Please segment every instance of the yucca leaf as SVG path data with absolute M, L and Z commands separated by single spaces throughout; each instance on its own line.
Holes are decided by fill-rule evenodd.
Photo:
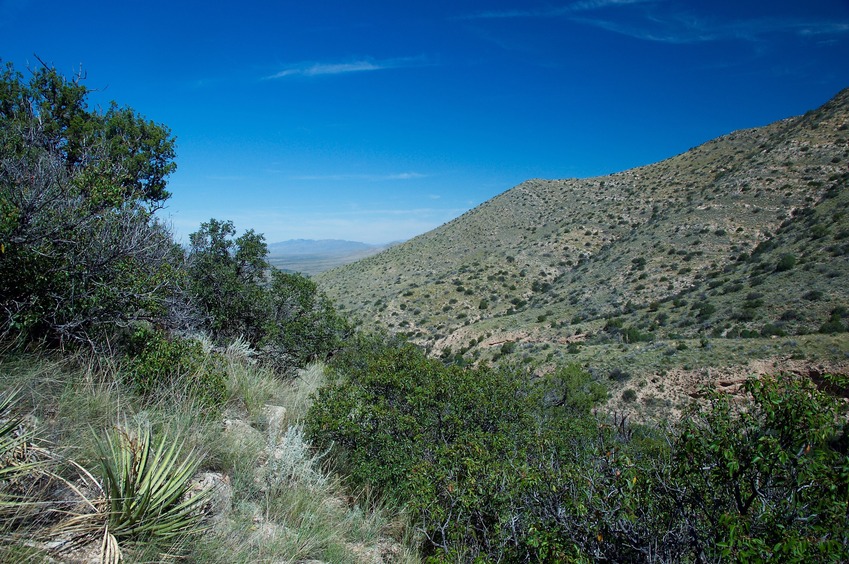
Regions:
M 97 443 L 100 450 L 105 490 L 110 497 L 109 531 L 117 538 L 167 537 L 199 531 L 200 508 L 209 496 L 207 491 L 184 500 L 190 481 L 200 464 L 200 456 L 194 450 L 182 455 L 184 444 L 179 438 L 171 441 L 164 435 L 153 445 L 150 429 L 139 428 L 132 434 L 123 430 L 109 434 L 107 441 Z

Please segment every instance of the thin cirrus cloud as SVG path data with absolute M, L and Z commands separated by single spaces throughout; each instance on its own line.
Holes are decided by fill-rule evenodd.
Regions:
M 714 21 L 699 17 L 693 13 L 676 10 L 674 5 L 663 0 L 581 0 L 561 6 L 541 9 L 494 11 L 480 12 L 462 17 L 471 20 L 522 18 L 564 18 L 577 23 L 646 41 L 676 44 L 690 44 L 732 39 L 756 41 L 768 35 L 787 33 L 805 36 L 839 35 L 849 33 L 849 22 L 819 21 L 800 21 L 795 19 L 767 18 L 727 21 Z M 617 19 L 606 16 L 617 7 Z M 629 6 L 627 17 L 623 17 L 622 11 Z
M 301 175 L 292 177 L 292 180 L 311 181 L 335 181 L 354 180 L 377 181 L 391 181 L 410 180 L 426 178 L 427 175 L 415 172 L 401 172 L 403 173 L 383 174 L 344 174 L 322 175 Z
M 576 13 L 612 7 L 618 7 L 637 4 L 654 3 L 658 0 L 584 0 L 557 7 L 553 7 L 541 9 L 490 11 L 480 12 L 460 17 L 467 20 L 481 19 L 537 18 L 558 17 L 568 16 Z
M 624 22 L 598 18 L 573 18 L 573 21 L 597 27 L 612 32 L 647 41 L 677 44 L 689 44 L 734 39 L 750 41 L 757 41 L 771 34 L 794 34 L 802 36 L 815 36 L 843 34 L 849 32 L 849 24 L 843 23 L 809 21 L 805 22 L 777 19 L 755 19 L 732 22 L 712 22 L 693 17 L 673 16 L 662 18 L 654 16 L 638 22 Z
M 346 62 L 306 62 L 294 64 L 263 78 L 269 80 L 282 79 L 294 77 L 304 77 L 308 78 L 349 74 L 402 68 L 423 66 L 425 62 L 422 57 L 409 57 L 376 61 L 368 59 L 363 59 Z

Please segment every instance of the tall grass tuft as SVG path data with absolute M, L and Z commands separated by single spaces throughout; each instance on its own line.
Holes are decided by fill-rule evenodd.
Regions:
M 314 363 L 299 372 L 297 377 L 291 383 L 284 398 L 283 405 L 287 411 L 286 415 L 289 422 L 298 422 L 303 420 L 317 392 L 327 381 L 326 368 L 323 363 Z

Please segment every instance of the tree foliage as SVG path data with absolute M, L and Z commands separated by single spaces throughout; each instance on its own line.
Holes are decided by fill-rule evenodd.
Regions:
M 127 355 L 158 354 L 166 344 L 176 351 L 181 342 L 165 336 L 151 340 L 151 349 L 139 348 L 132 339 L 114 338 L 130 336 L 141 323 L 158 331 L 206 332 L 221 346 L 241 336 L 279 367 L 299 366 L 336 351 L 348 327 L 310 280 L 298 275 L 270 274 L 264 237 L 251 229 L 238 236 L 233 222 L 210 219 L 191 235 L 189 253 L 175 243 L 169 231 L 154 215 L 170 195 L 166 189 L 167 177 L 174 169 L 174 139 L 168 129 L 114 103 L 104 112 L 88 108 L 89 93 L 80 75 L 68 80 L 46 65 L 31 71 L 28 81 L 9 64 L 0 75 L 0 280 L 0 337 L 23 346 L 35 341 L 61 345 L 86 344 L 100 352 L 124 345 Z M 194 355 L 183 351 L 187 363 Z
M 151 215 L 169 195 L 164 188 L 167 175 L 174 170 L 174 141 L 167 128 L 145 120 L 130 109 L 113 106 L 104 113 L 89 110 L 86 99 L 89 91 L 78 78 L 67 80 L 46 65 L 34 71 L 28 82 L 9 65 L 0 76 L 0 265 L 0 277 L 5 281 L 0 294 L 0 332 L 8 336 L 61 342 L 86 342 L 97 346 L 115 326 L 142 319 L 167 321 L 180 288 L 179 266 L 182 259 L 166 228 Z
M 810 380 L 787 376 L 746 381 L 745 390 L 751 401 L 747 410 L 736 411 L 725 395 L 713 394 L 710 409 L 700 413 L 693 411 L 683 424 L 676 444 L 674 474 L 680 483 L 679 500 L 684 507 L 691 530 L 691 543 L 700 550 L 726 560 L 784 560 L 845 561 L 849 554 L 849 460 L 847 446 L 846 405 L 818 389 Z
M 249 230 L 237 238 L 233 222 L 213 219 L 201 225 L 200 230 L 192 234 L 188 268 L 191 294 L 203 317 L 202 327 L 217 341 L 224 342 L 241 337 L 262 351 L 266 359 L 279 367 L 300 367 L 311 361 L 325 358 L 341 346 L 341 341 L 350 331 L 348 325 L 336 312 L 332 304 L 317 288 L 314 282 L 302 275 L 270 270 L 266 260 L 267 246 L 262 235 Z
M 262 324 L 267 311 L 267 297 L 264 290 L 264 271 L 269 267 L 265 259 L 268 250 L 263 237 L 251 230 L 236 238 L 236 230 L 232 222 L 213 219 L 203 223 L 198 231 L 190 235 L 189 268 L 191 294 L 205 317 L 203 325 L 217 341 L 225 341 L 242 336 L 254 345 L 262 338 Z
M 270 298 L 271 302 L 271 316 L 263 343 L 265 349 L 281 360 L 296 366 L 302 366 L 309 362 L 326 359 L 339 350 L 351 332 L 351 328 L 345 319 L 338 314 L 329 298 L 319 291 L 314 281 L 300 274 L 290 274 L 275 270 L 271 274 Z

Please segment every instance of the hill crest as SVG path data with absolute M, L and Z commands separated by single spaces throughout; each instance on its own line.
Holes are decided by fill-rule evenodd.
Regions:
M 720 349 L 737 346 L 739 335 L 765 337 L 817 334 L 837 311 L 843 328 L 849 299 L 849 222 L 843 210 L 849 209 L 846 190 L 849 172 L 849 88 L 818 109 L 762 127 L 735 131 L 660 162 L 605 176 L 582 179 L 528 180 L 435 229 L 379 254 L 317 276 L 321 288 L 366 325 L 404 334 L 435 354 L 465 362 L 500 359 L 505 351 L 528 362 L 548 363 L 575 360 L 603 370 L 629 365 L 625 355 L 587 358 L 593 346 L 671 343 L 704 342 L 716 352 L 702 360 L 677 362 L 647 361 L 647 377 L 680 364 L 745 363 L 756 357 L 796 354 L 783 349 L 718 357 Z M 574 353 L 576 336 L 586 343 L 581 353 Z

